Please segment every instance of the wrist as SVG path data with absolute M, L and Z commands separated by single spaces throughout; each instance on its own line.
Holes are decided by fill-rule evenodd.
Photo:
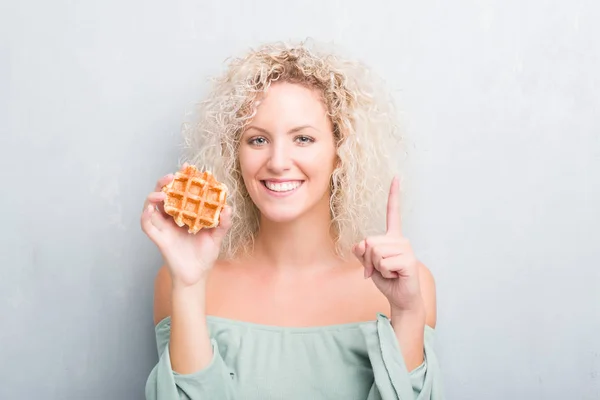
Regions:
M 406 308 L 402 308 L 391 306 L 390 311 L 390 319 L 393 323 L 394 320 L 398 321 L 402 320 L 407 321 L 418 322 L 422 320 L 423 324 L 425 323 L 426 313 L 424 304 L 422 300 L 416 302 L 410 307 Z
M 390 321 L 392 327 L 397 335 L 401 334 L 404 336 L 414 336 L 419 337 L 423 335 L 426 323 L 426 317 L 424 312 L 413 311 L 409 312 L 404 311 L 402 314 L 391 314 Z
M 189 310 L 194 309 L 198 311 L 204 308 L 205 298 L 205 281 L 201 281 L 192 285 L 180 284 L 173 282 L 171 295 L 172 305 L 173 309 L 187 309 Z
M 197 299 L 204 299 L 204 295 L 206 292 L 206 285 L 205 281 L 201 281 L 197 283 L 190 285 L 180 283 L 173 281 L 171 289 L 171 297 L 174 302 L 180 301 L 184 302 L 193 301 Z
M 202 278 L 198 281 L 193 283 L 189 283 L 181 281 L 177 279 L 173 279 L 171 282 L 171 288 L 173 293 L 177 292 L 180 293 L 196 292 L 199 290 L 204 290 L 206 286 L 206 278 Z
M 392 309 L 390 319 L 391 324 L 402 353 L 406 366 L 409 372 L 413 370 L 423 363 L 424 357 L 424 332 L 426 321 L 425 309 L 424 306 L 407 309 Z
M 178 268 L 177 270 L 184 272 L 171 272 L 171 289 L 174 291 L 191 292 L 204 289 L 208 280 L 209 270 L 205 269 L 194 271 L 186 272 L 185 269 L 191 270 L 200 268 L 200 266 L 188 266 L 185 268 Z

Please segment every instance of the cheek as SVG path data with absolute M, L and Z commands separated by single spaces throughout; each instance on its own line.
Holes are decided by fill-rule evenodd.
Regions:
M 329 161 L 334 159 L 336 155 L 336 150 L 333 146 L 333 144 L 325 143 L 322 141 L 310 148 L 310 151 L 302 151 L 302 156 L 305 160 L 309 160 L 312 162 L 318 163 L 323 167 L 331 164 Z
M 241 149 L 238 154 L 239 166 L 243 182 L 249 192 L 253 192 L 257 186 L 258 182 L 255 179 L 263 167 L 264 160 L 260 152 L 252 151 L 252 149 L 246 149 L 246 151 Z
M 331 148 L 327 147 L 317 154 L 315 158 L 315 161 L 319 166 L 322 171 L 327 171 L 327 173 L 331 173 L 335 167 L 337 162 L 337 156 L 335 148 Z
M 247 150 L 241 149 L 240 150 L 238 156 L 240 168 L 243 176 L 245 176 L 251 173 L 255 168 L 254 164 L 256 164 L 256 162 L 255 158 L 251 157 Z
M 326 180 L 328 181 L 330 176 L 334 169 L 336 164 L 336 156 L 333 150 L 328 148 L 315 152 L 306 152 L 298 161 L 307 174 L 311 175 L 315 178 Z
M 252 167 L 251 163 L 248 162 L 252 160 L 247 157 L 241 152 L 240 152 L 238 158 L 239 156 L 239 166 L 242 180 L 247 189 L 251 189 L 249 187 L 249 182 L 252 175 Z

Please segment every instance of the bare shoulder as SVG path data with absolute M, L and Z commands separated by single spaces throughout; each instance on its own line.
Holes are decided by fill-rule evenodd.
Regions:
M 425 307 L 426 315 L 426 324 L 435 329 L 437 319 L 436 288 L 435 280 L 432 273 L 426 265 L 419 261 L 418 263 L 419 269 L 419 277 L 421 293 Z
M 155 325 L 165 318 L 171 315 L 171 304 L 172 280 L 167 266 L 163 265 L 158 271 L 155 278 L 154 285 L 153 319 Z M 221 261 L 217 261 L 211 271 L 208 277 L 206 293 L 205 294 L 207 302 L 207 309 L 213 307 L 216 302 L 216 295 L 220 290 L 215 290 L 214 286 L 218 285 L 217 281 L 222 281 L 224 273 L 227 273 L 227 263 Z

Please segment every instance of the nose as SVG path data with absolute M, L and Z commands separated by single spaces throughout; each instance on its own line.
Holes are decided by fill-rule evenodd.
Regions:
M 281 173 L 286 171 L 290 169 L 292 163 L 290 155 L 290 149 L 288 149 L 284 141 L 276 141 L 272 147 L 271 145 L 269 159 L 267 165 L 268 169 L 274 173 Z

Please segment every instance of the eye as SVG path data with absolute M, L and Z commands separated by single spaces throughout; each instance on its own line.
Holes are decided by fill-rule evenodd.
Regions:
M 298 143 L 302 145 L 306 145 L 314 142 L 314 139 L 308 136 L 300 135 L 302 136 L 297 136 L 295 139 Z
M 263 137 L 257 136 L 259 137 L 254 137 L 249 139 L 248 142 L 248 144 L 256 146 L 261 146 L 265 144 L 266 144 L 266 139 Z

